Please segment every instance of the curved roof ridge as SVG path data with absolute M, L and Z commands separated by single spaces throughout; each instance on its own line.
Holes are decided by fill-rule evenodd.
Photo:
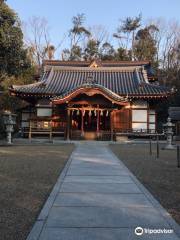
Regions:
M 117 101 L 126 101 L 126 98 L 119 95 L 115 93 L 109 89 L 100 84 L 94 83 L 84 83 L 82 84 L 81 84 L 72 89 L 68 91 L 67 91 L 61 95 L 54 97 L 52 100 L 60 99 L 65 97 L 78 90 L 82 88 L 98 88 L 102 90 L 112 97 Z
M 46 81 L 48 80 L 42 80 L 44 81 L 35 82 L 30 84 L 22 85 L 12 85 L 10 89 L 17 89 L 22 88 L 25 87 L 23 88 L 30 87 L 39 87 L 39 85 L 46 85 Z
M 26 88 L 31 87 L 43 87 L 50 83 L 51 79 L 53 75 L 54 66 L 53 68 L 52 66 L 50 73 L 47 78 L 46 78 L 43 80 L 29 84 L 23 85 L 12 85 L 11 88 L 12 89 Z
M 130 61 L 126 60 L 122 61 L 118 61 L 114 60 L 115 61 L 109 60 L 103 60 L 105 61 L 98 59 L 93 59 L 95 60 L 87 61 L 72 61 L 56 60 L 45 60 L 43 61 L 43 65 L 55 65 L 59 64 L 68 65 L 66 66 L 70 65 L 74 65 L 75 66 L 84 64 L 82 65 L 89 65 L 93 62 L 91 61 L 97 61 L 101 63 L 102 65 L 105 64 L 116 65 L 120 64 L 125 65 L 127 64 L 132 65 L 145 65 L 150 64 L 150 61 L 149 60 L 139 61 Z
M 68 71 L 82 71 L 87 72 L 85 71 L 98 72 L 113 72 L 111 71 L 115 72 L 117 71 L 121 72 L 126 71 L 127 73 L 127 71 L 131 72 L 136 70 L 134 69 L 141 70 L 142 67 L 140 66 L 122 66 L 110 67 L 102 66 L 104 67 L 93 68 L 88 66 L 86 67 L 81 67 L 77 66 L 79 67 L 69 66 L 46 66 L 46 69 L 50 69 L 49 70 L 53 69 L 55 71 L 61 70 Z

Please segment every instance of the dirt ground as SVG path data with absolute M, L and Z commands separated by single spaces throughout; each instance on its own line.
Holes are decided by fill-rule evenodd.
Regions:
M 124 163 L 145 186 L 158 200 L 167 210 L 180 225 L 180 168 L 177 168 L 176 151 L 172 150 L 162 150 L 160 146 L 160 154 L 159 158 L 156 158 L 156 146 L 157 145 L 153 144 L 153 154 L 154 155 L 150 156 L 149 151 L 149 144 L 129 144 L 119 145 L 111 145 L 110 148 Z
M 74 147 L 72 144 L 61 145 L 55 146 L 18 146 L 4 147 L 0 146 L 0 240 L 25 240 L 44 203 L 52 189 L 57 179 L 72 151 Z

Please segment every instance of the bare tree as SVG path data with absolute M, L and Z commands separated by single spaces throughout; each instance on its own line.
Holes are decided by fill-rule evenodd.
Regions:
M 99 42 L 99 44 L 100 46 L 107 42 L 109 42 L 109 32 L 108 32 L 106 27 L 102 25 L 95 25 L 89 28 L 89 32 L 91 32 L 91 36 L 90 37 L 97 42 Z
M 156 42 L 157 46 L 157 61 L 159 64 L 158 73 L 159 79 L 162 84 L 171 86 L 176 86 L 176 89 L 180 87 L 179 81 L 180 67 L 180 23 L 176 21 L 167 21 L 163 19 L 152 19 L 148 21 L 150 22 L 148 23 L 154 24 L 158 27 L 159 31 L 154 33 L 155 35 Z
M 44 59 L 53 59 L 56 48 L 51 43 L 49 32 L 49 28 L 47 20 L 44 18 L 36 17 L 32 17 L 29 21 L 29 22 L 25 24 L 25 46 L 26 44 L 28 50 L 28 54 L 30 58 L 32 63 L 37 65 L 40 67 Z M 27 31 L 28 28 L 28 33 Z

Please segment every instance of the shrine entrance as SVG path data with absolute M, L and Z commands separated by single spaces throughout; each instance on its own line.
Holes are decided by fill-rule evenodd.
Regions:
M 84 122 L 84 131 L 96 131 L 97 129 L 97 119 L 98 121 L 97 113 L 94 111 L 88 110 L 90 111 L 85 111 L 84 116 L 84 120 L 83 118 Z
M 70 122 L 71 136 L 72 138 L 79 133 L 84 139 L 97 139 L 97 137 L 101 135 L 105 131 L 110 133 L 111 129 L 111 125 L 110 120 L 111 109 L 100 108 L 99 106 L 95 107 L 88 106 L 90 107 L 69 108 L 71 121 Z
M 54 99 L 53 102 L 54 105 L 63 105 L 66 111 L 66 118 L 67 116 L 66 125 L 66 140 L 73 139 L 98 140 L 112 140 L 114 131 L 113 127 L 113 113 L 117 110 L 128 104 L 127 100 L 123 97 L 121 97 L 102 86 L 94 83 L 88 83 L 84 84 L 73 91 L 69 92 L 62 96 Z

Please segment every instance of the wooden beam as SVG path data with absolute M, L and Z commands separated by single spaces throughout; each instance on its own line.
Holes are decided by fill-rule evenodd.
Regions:
M 97 107 L 83 107 L 79 106 L 81 107 L 69 107 L 70 110 L 81 110 L 82 108 L 87 111 L 90 110 L 92 111 L 95 110 L 93 111 L 97 110 L 102 111 L 100 110 L 105 111 L 112 111 L 112 109 L 114 110 L 118 110 L 118 108 L 114 109 L 116 108 L 106 108 L 101 107 L 103 108 Z

